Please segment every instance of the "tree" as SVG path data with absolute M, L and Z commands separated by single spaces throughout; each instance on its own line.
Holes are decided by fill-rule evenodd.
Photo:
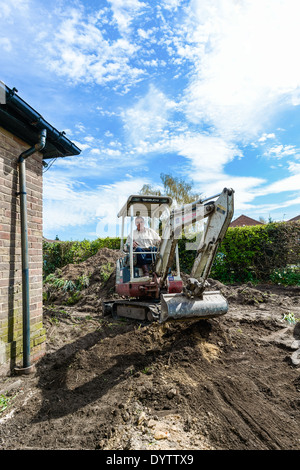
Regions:
M 162 194 L 160 190 L 158 189 L 153 188 L 152 186 L 148 184 L 144 184 L 142 188 L 139 192 L 139 194 L 144 195 L 152 195 L 161 196 Z
M 164 189 L 163 194 L 160 189 L 156 188 L 148 184 L 145 184 L 140 191 L 139 194 L 146 195 L 167 195 L 173 199 L 173 204 L 176 205 L 188 204 L 189 203 L 200 199 L 200 194 L 192 192 L 192 183 L 188 183 L 181 178 L 175 177 L 169 174 L 165 174 L 161 173 L 160 177 L 162 181 Z
M 161 173 L 160 175 L 163 185 L 164 189 L 163 193 L 159 188 L 155 188 L 149 184 L 145 184 L 140 191 L 139 194 L 146 195 L 153 195 L 160 196 L 165 195 L 171 197 L 173 201 L 173 206 L 179 206 L 190 203 L 196 201 L 200 199 L 200 194 L 192 192 L 192 183 L 188 183 L 181 178 L 174 177 L 169 174 L 165 174 Z M 184 235 L 188 238 L 194 237 L 196 233 L 202 233 L 203 229 L 202 222 L 196 222 L 184 228 Z M 161 220 L 160 222 L 160 231 L 161 229 Z

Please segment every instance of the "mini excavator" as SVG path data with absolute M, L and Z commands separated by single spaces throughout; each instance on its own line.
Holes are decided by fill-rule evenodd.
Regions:
M 120 297 L 115 300 L 103 302 L 103 315 L 111 314 L 115 317 L 123 317 L 145 321 L 157 321 L 162 323 L 169 320 L 200 319 L 206 319 L 220 316 L 226 314 L 228 310 L 228 304 L 220 291 L 206 290 L 209 285 L 207 280 L 219 247 L 225 235 L 232 218 L 234 210 L 234 190 L 225 188 L 220 194 L 193 202 L 179 207 L 172 208 L 172 198 L 165 196 L 131 195 L 118 214 L 122 221 L 121 246 L 122 257 L 117 260 L 116 271 L 116 292 Z M 147 217 L 151 222 L 153 229 L 158 222 L 158 230 L 161 234 L 161 240 L 157 251 L 146 252 L 152 256 L 149 266 L 149 275 L 145 276 L 142 270 L 137 264 L 137 257 L 133 247 L 133 237 L 134 221 L 137 216 Z M 201 240 L 191 245 L 195 252 L 195 257 L 190 276 L 184 283 L 181 276 L 178 243 L 185 229 L 198 221 L 203 221 L 204 228 L 202 236 L 195 236 Z M 125 251 L 124 242 L 125 220 L 130 217 L 130 244 L 128 252 Z

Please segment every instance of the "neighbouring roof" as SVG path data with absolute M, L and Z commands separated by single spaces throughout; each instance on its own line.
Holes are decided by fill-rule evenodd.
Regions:
M 288 222 L 298 222 L 299 221 L 300 223 L 300 215 L 297 216 L 289 220 Z
M 60 241 L 62 240 L 58 240 L 56 239 L 54 240 L 45 238 L 44 236 L 43 238 L 43 242 L 52 243 L 62 242 Z
M 237 227 L 248 226 L 263 225 L 262 223 L 256 220 L 244 215 L 242 215 L 230 223 L 230 227 Z
M 43 158 L 46 159 L 58 157 L 64 157 L 77 155 L 81 154 L 81 150 L 65 136 L 64 132 L 60 132 L 44 119 L 42 115 L 35 110 L 21 98 L 17 94 L 16 88 L 11 89 L 0 82 L 1 90 L 1 96 L 4 98 L 0 100 L 0 126 L 4 128 L 27 143 L 31 146 L 37 144 L 39 132 L 43 129 L 47 129 L 47 136 L 45 148 L 42 150 Z

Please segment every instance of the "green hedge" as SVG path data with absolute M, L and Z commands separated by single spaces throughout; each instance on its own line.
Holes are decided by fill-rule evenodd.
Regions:
M 280 222 L 282 223 L 271 223 L 263 225 L 229 228 L 223 241 L 219 249 L 210 274 L 211 277 L 225 283 L 235 283 L 251 281 L 263 281 L 276 280 L 286 284 L 292 283 L 300 285 L 300 224 Z M 178 242 L 181 269 L 186 272 L 190 272 L 193 265 L 196 254 L 195 250 L 186 251 L 187 242 L 191 242 L 194 240 L 187 240 L 183 238 Z M 286 268 L 291 265 L 294 267 Z
M 276 270 L 284 268 L 290 265 L 299 265 L 300 261 L 300 224 L 281 222 L 283 223 L 272 223 L 250 227 L 243 227 L 229 228 L 221 245 L 212 269 L 211 276 L 223 282 L 265 281 L 270 280 L 272 273 Z
M 273 272 L 285 268 L 289 265 L 300 265 L 300 223 L 281 223 L 272 223 L 250 227 L 241 227 L 229 228 L 217 254 L 210 276 L 225 283 L 235 282 L 258 281 L 270 280 Z M 44 242 L 44 277 L 56 270 L 70 263 L 78 263 L 93 255 L 101 248 L 120 249 L 120 238 L 106 238 L 92 241 L 84 240 L 80 242 L 63 242 L 59 241 L 54 243 Z M 183 272 L 190 272 L 196 255 L 196 250 L 186 250 L 186 243 L 193 241 L 182 238 L 178 242 L 181 268 Z M 297 268 L 293 275 L 296 283 L 300 284 L 299 272 Z

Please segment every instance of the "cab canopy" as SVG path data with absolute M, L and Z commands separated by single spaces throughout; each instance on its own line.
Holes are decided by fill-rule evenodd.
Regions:
M 118 218 L 123 217 L 124 218 L 128 216 L 134 217 L 138 216 L 154 218 L 152 217 L 158 217 L 168 208 L 172 205 L 172 198 L 167 196 L 140 195 L 131 195 L 127 200 L 127 201 L 117 215 Z

